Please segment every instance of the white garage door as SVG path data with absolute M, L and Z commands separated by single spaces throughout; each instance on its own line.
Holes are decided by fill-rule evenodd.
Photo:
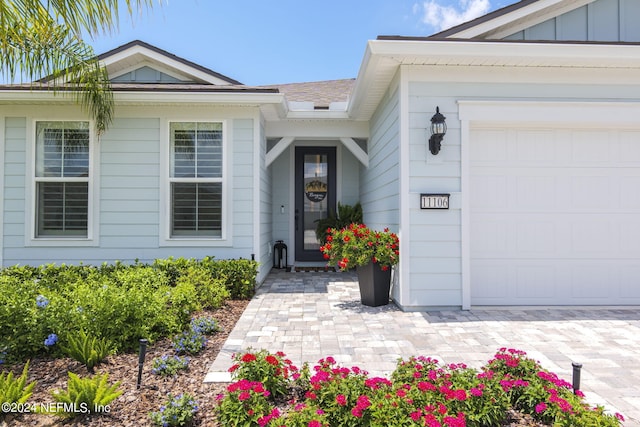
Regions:
M 472 128 L 470 132 L 470 205 L 471 305 L 595 305 L 640 304 L 640 130 L 529 128 L 508 129 Z

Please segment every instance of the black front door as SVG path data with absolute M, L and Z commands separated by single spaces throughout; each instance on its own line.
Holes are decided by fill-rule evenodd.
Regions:
M 323 256 L 319 249 L 321 244 L 316 237 L 317 220 L 326 218 L 329 211 L 335 212 L 336 204 L 336 147 L 297 147 L 295 162 L 295 255 L 296 261 L 324 261 Z

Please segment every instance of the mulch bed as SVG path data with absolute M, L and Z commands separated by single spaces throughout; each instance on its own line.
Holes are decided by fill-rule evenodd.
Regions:
M 137 389 L 138 353 L 110 356 L 104 363 L 96 367 L 96 373 L 109 373 L 109 383 L 121 381 L 120 389 L 125 392 L 112 403 L 108 414 L 87 416 L 80 415 L 70 420 L 63 420 L 58 417 L 40 414 L 9 414 L 3 421 L 0 417 L 0 426 L 90 426 L 94 427 L 121 426 L 127 427 L 152 425 L 148 414 L 157 410 L 165 403 L 168 394 L 190 393 L 198 400 L 199 412 L 194 426 L 217 426 L 214 407 L 216 395 L 224 391 L 226 384 L 204 384 L 203 379 L 231 331 L 247 305 L 249 301 L 228 301 L 224 306 L 217 310 L 202 314 L 212 315 L 217 321 L 222 330 L 209 337 L 205 349 L 196 356 L 191 356 L 189 369 L 173 377 L 162 377 L 151 373 L 152 360 L 156 357 L 174 354 L 170 340 L 166 339 L 159 341 L 148 347 L 144 366 L 141 388 Z M 67 388 L 68 370 L 82 376 L 87 376 L 87 370 L 83 365 L 71 359 L 35 359 L 31 361 L 29 369 L 29 381 L 38 381 L 29 403 L 54 403 L 50 394 L 51 390 Z M 21 371 L 22 366 L 17 366 L 14 370 L 18 375 Z
M 226 384 L 204 384 L 203 380 L 208 370 L 249 301 L 228 301 L 222 308 L 205 314 L 213 316 L 219 323 L 221 331 L 210 337 L 204 350 L 196 356 L 192 357 L 189 366 L 189 370 L 170 378 L 154 375 L 151 371 L 151 361 L 156 357 L 173 354 L 170 340 L 165 339 L 148 346 L 142 380 L 142 386 L 137 390 L 138 353 L 124 354 L 112 356 L 96 368 L 96 373 L 109 373 L 109 382 L 121 381 L 120 389 L 125 392 L 112 403 L 108 414 L 86 416 L 80 415 L 72 419 L 62 419 L 58 417 L 40 414 L 7 414 L 3 420 L 0 415 L 0 427 L 11 426 L 30 426 L 37 427 L 70 426 L 108 427 L 113 426 L 133 427 L 152 425 L 148 413 L 156 411 L 165 403 L 168 394 L 190 393 L 198 400 L 199 410 L 193 426 L 219 427 L 215 413 L 215 397 L 225 390 Z M 83 365 L 71 359 L 49 359 L 39 358 L 31 361 L 29 371 L 29 381 L 38 381 L 29 403 L 54 403 L 50 391 L 66 388 L 68 370 L 82 376 L 87 375 L 87 370 Z M 548 427 L 516 411 L 510 411 L 507 415 L 507 421 L 500 427 Z M 13 370 L 19 375 L 23 366 L 15 366 Z

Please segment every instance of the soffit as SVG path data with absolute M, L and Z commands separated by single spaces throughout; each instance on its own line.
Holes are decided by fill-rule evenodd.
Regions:
M 386 40 L 382 38 L 369 42 L 363 63 L 352 96 L 349 112 L 354 120 L 369 120 L 382 100 L 399 68 L 405 65 L 409 66 L 508 67 L 546 68 L 622 69 L 640 69 L 640 45 L 635 43 L 555 43 L 459 40 L 436 40 L 429 38 L 394 38 Z

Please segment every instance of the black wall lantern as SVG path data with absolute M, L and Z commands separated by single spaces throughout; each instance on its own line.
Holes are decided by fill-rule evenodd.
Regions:
M 431 136 L 429 140 L 429 148 L 430 152 L 434 155 L 438 154 L 441 148 L 441 143 L 446 132 L 447 128 L 445 121 L 446 117 L 442 115 L 439 111 L 439 107 L 436 107 L 436 112 L 431 119 Z

